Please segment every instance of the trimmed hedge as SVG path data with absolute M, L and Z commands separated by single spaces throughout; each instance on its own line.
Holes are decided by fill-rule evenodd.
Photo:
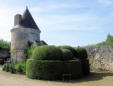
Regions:
M 87 58 L 88 57 L 87 52 L 84 48 L 78 47 L 76 48 L 75 49 L 77 53 L 76 58 L 83 59 Z
M 63 74 L 71 74 L 71 76 L 73 79 L 78 78 L 80 78 L 82 76 L 82 72 L 81 63 L 79 60 L 63 61 L 55 60 L 37 60 L 29 59 L 27 60 L 26 71 L 26 75 L 30 78 L 34 79 L 38 79 L 53 80 L 61 79 L 63 78 Z
M 83 75 L 89 75 L 90 73 L 90 69 L 89 60 L 87 59 L 82 59 L 81 61 L 82 67 Z
M 69 61 L 64 61 L 63 70 L 64 68 L 63 74 L 71 74 L 71 78 L 74 79 L 82 77 L 82 69 L 80 60 L 71 60 Z
M 58 48 L 63 49 L 69 49 L 75 57 L 77 53 L 76 51 L 73 47 L 66 45 L 62 46 L 58 46 Z
M 58 48 L 54 46 L 50 46 L 44 45 L 46 46 L 40 46 L 34 49 L 32 56 L 32 59 L 39 60 L 61 60 L 63 56 L 62 53 L 62 51 Z
M 70 50 L 68 49 L 61 49 L 63 54 L 63 60 L 71 60 L 75 57 L 74 56 Z
M 62 63 L 63 65 L 62 61 L 54 60 L 38 60 L 28 59 L 27 61 L 26 70 L 26 74 L 29 78 L 38 79 L 36 78 L 40 79 L 51 80 L 60 79 L 62 74 Z

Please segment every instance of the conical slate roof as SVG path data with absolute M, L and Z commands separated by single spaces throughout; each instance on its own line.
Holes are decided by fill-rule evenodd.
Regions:
M 34 20 L 27 7 L 26 8 L 26 9 L 23 15 L 22 14 L 22 18 L 20 24 L 22 27 L 27 28 L 38 29 L 40 32 L 40 30 Z

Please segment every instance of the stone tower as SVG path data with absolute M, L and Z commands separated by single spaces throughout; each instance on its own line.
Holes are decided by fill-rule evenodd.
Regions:
M 40 42 L 40 32 L 41 32 L 37 25 L 36 24 L 33 18 L 28 9 L 27 7 L 23 15 L 17 14 L 15 15 L 14 20 L 14 26 L 12 30 L 11 28 L 11 61 L 14 62 L 18 62 L 26 60 L 25 51 L 26 50 L 29 48 L 29 45 L 36 41 L 39 42 Z

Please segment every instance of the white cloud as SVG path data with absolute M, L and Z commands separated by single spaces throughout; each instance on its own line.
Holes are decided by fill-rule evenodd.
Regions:
M 51 15 L 53 16 L 49 15 L 43 16 L 39 18 L 38 18 L 35 16 L 37 24 L 38 24 L 41 29 L 42 30 L 46 30 L 45 28 L 47 28 L 47 30 L 94 30 L 98 28 L 96 27 L 100 27 L 99 26 L 98 24 L 100 20 L 101 19 L 95 16 L 88 16 L 88 13 L 87 15 L 85 14 L 81 14 L 83 15 L 79 14 L 77 15 Z
M 71 4 L 67 3 L 57 3 L 48 5 L 41 7 L 43 6 L 37 6 L 39 7 L 35 6 L 37 7 L 32 7 L 31 10 L 33 12 L 45 12 L 54 10 L 58 9 L 62 10 L 61 9 L 74 8 L 82 8 L 87 7 L 85 5 L 76 3 L 69 3 Z
M 99 3 L 106 5 L 112 5 L 113 4 L 113 0 L 98 0 Z
M 83 22 L 91 20 L 92 19 L 88 16 L 78 15 L 47 15 L 43 16 L 39 18 L 35 17 L 37 21 L 37 23 L 39 19 L 39 23 L 42 24 L 50 25 L 57 24 L 71 23 L 76 22 Z M 42 19 L 42 17 L 43 17 L 43 18 Z

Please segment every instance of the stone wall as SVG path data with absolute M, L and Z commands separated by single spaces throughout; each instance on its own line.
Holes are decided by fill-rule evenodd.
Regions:
M 113 71 L 113 46 L 101 46 L 97 47 L 85 47 L 85 48 L 87 51 L 90 64 L 90 69 L 93 70 L 108 70 Z
M 27 28 L 13 28 L 15 29 L 11 29 L 11 50 L 24 50 L 28 49 L 29 45 L 28 47 L 28 42 L 40 41 L 40 33 L 37 29 Z

